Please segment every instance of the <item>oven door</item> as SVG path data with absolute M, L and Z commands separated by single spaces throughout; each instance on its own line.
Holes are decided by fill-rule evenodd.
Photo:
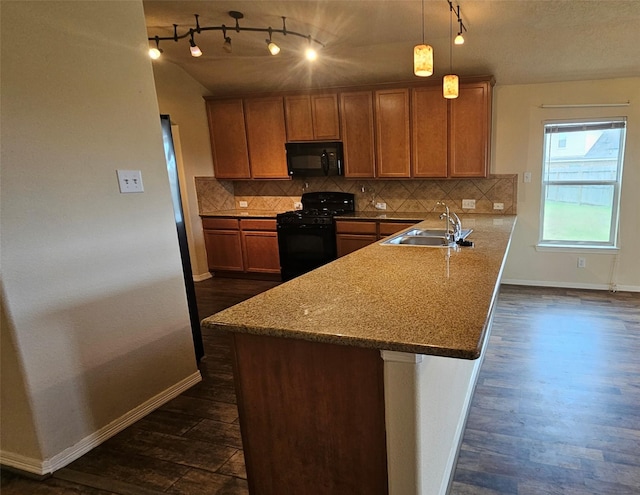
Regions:
M 337 255 L 335 232 L 335 223 L 323 225 L 304 224 L 300 225 L 277 225 L 279 251 L 282 279 L 286 281 L 307 272 L 336 259 Z

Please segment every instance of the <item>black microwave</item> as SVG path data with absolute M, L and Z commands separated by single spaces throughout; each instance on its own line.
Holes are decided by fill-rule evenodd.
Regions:
M 286 143 L 287 166 L 289 176 L 298 177 L 333 176 L 339 176 L 344 175 L 343 162 L 343 146 L 341 142 L 306 142 L 304 143 Z

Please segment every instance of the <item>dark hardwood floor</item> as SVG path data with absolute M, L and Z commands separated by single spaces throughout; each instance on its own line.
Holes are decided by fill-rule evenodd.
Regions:
M 451 492 L 455 495 L 607 495 L 640 494 L 640 294 L 542 288 L 503 286 L 496 310 L 493 331 L 472 404 Z M 1 495 L 58 495 L 62 494 L 107 495 L 209 494 L 232 495 L 247 493 L 227 335 L 204 334 L 206 357 L 201 363 L 202 382 L 44 481 L 36 481 L 2 470 Z M 195 284 L 201 318 L 272 287 L 275 282 L 214 279 Z

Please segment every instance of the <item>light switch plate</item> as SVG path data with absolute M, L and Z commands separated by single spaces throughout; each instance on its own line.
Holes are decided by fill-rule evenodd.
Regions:
M 239 206 L 242 208 L 247 208 L 248 206 L 248 202 L 246 201 L 239 201 Z
M 117 170 L 117 174 L 120 191 L 122 193 L 139 193 L 144 192 L 144 189 L 140 170 Z
M 475 209 L 476 207 L 476 200 L 474 199 L 463 199 L 462 202 L 462 208 L 465 209 Z
M 504 210 L 504 203 L 496 202 L 497 203 L 493 203 L 493 209 L 496 210 Z
M 523 182 L 526 183 L 531 183 L 532 177 L 532 176 L 531 172 L 525 172 L 523 175 Z

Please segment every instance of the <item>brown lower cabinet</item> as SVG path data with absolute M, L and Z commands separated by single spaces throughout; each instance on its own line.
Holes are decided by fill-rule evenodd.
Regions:
M 224 272 L 267 274 L 279 275 L 280 269 L 276 224 L 275 219 L 253 219 L 217 218 L 203 217 L 202 222 L 209 270 L 213 272 Z
M 421 221 L 419 218 L 414 221 L 408 222 L 399 222 L 372 220 L 337 220 L 336 225 L 336 231 L 337 251 L 338 257 L 344 256 L 359 249 L 397 232 L 410 227 Z
M 383 362 L 379 350 L 269 336 L 232 333 L 235 381 L 249 492 L 253 495 L 303 494 L 308 495 L 388 495 L 388 484 L 386 447 Z

